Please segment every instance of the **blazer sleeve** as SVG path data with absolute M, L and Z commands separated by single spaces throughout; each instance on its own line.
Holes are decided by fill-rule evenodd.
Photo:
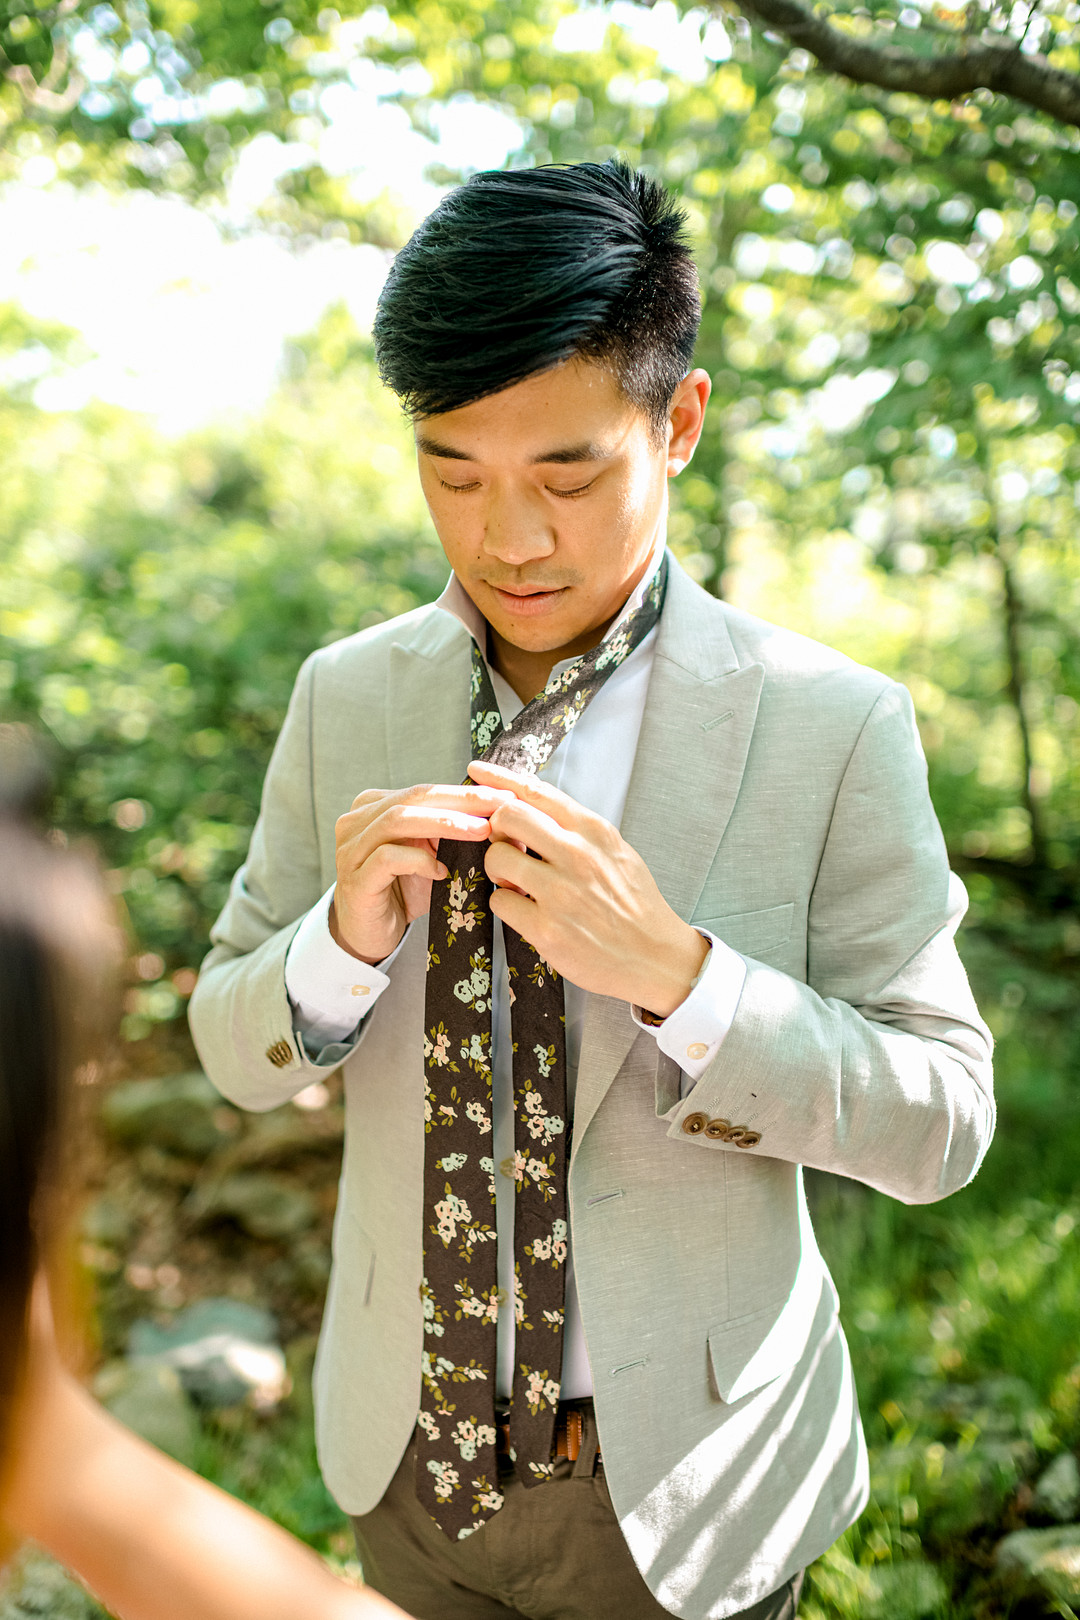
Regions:
M 973 1178 L 991 1140 L 994 1124 L 990 1033 L 977 1011 L 953 938 L 968 904 L 963 885 L 949 870 L 943 839 L 927 792 L 926 771 L 910 698 L 904 688 L 890 683 L 867 717 L 843 774 L 809 904 L 806 984 L 751 957 L 735 1017 L 716 1058 L 678 1106 L 665 1112 L 670 1134 L 698 1151 L 745 1152 L 786 1159 L 860 1180 L 907 1203 L 931 1202 L 955 1192 Z M 709 1135 L 698 1114 L 760 1134 L 749 1148 Z
M 235 875 L 226 905 L 211 932 L 213 948 L 203 962 L 189 1008 L 189 1021 L 199 1057 L 209 1078 L 226 1097 L 247 1109 L 266 1110 L 279 1105 L 342 1062 L 354 1050 L 359 1038 L 325 1047 L 314 1061 L 293 1029 L 293 1014 L 285 984 L 285 960 L 291 941 L 305 915 L 324 893 L 313 798 L 312 711 L 317 654 L 301 667 L 264 782 L 261 806 L 246 860 Z

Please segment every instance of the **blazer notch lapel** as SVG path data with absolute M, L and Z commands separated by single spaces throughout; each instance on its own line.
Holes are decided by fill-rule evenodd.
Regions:
M 393 643 L 390 650 L 387 703 L 387 756 L 392 776 L 391 787 L 400 788 L 420 782 L 460 783 L 470 756 L 469 718 L 470 710 L 471 639 L 464 627 L 440 610 L 433 610 L 409 637 Z
M 753 734 L 764 677 L 762 664 L 739 665 L 725 622 L 723 606 L 693 586 L 676 566 L 672 574 L 620 832 L 643 858 L 668 904 L 684 919 L 691 920 L 739 794 Z M 639 1034 L 627 1008 L 606 998 L 591 997 L 586 1014 L 576 1100 L 574 1132 L 575 1147 Z

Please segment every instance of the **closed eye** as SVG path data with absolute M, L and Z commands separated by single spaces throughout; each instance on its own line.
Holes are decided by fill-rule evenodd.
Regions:
M 595 480 L 591 480 L 583 485 L 569 490 L 559 489 L 555 489 L 548 486 L 548 491 L 556 497 L 561 498 L 571 499 L 582 496 L 588 492 Z
M 458 493 L 467 493 L 479 487 L 478 483 L 475 481 L 460 485 L 449 482 L 437 474 L 441 486 L 446 490 Z

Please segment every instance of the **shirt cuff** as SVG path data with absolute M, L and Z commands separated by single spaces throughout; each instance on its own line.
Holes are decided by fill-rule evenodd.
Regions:
M 303 919 L 290 944 L 285 963 L 285 985 L 294 1014 L 294 1029 L 309 1050 L 348 1040 L 390 981 L 385 969 L 391 965 L 405 939 L 378 967 L 366 964 L 339 946 L 330 933 L 328 915 L 337 885 L 331 887 Z
M 640 1016 L 641 1009 L 631 1006 L 633 1020 L 656 1039 L 661 1051 L 676 1063 L 691 1082 L 696 1082 L 715 1057 L 733 1021 L 746 977 L 746 965 L 742 957 L 705 929 L 698 929 L 711 946 L 707 960 L 687 998 L 659 1025 L 649 1025 Z

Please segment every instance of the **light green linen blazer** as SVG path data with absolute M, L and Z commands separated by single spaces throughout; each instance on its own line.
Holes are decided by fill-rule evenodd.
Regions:
M 902 687 L 826 648 L 720 603 L 693 584 L 674 560 L 622 829 L 679 915 L 712 930 L 746 958 L 747 978 L 732 1026 L 713 1063 L 682 1100 L 677 1069 L 616 999 L 590 997 L 577 1080 L 569 1186 L 573 1252 L 607 1483 L 630 1552 L 660 1604 L 686 1620 L 725 1617 L 753 1604 L 822 1552 L 860 1512 L 868 1495 L 866 1458 L 847 1348 L 804 1201 L 800 1165 L 839 1172 L 910 1203 L 943 1199 L 973 1177 L 994 1130 L 989 1040 L 952 941 L 967 898 L 948 868 L 909 699 Z M 345 1510 L 360 1515 L 378 1503 L 411 1438 L 420 1395 L 424 928 L 413 928 L 357 1041 L 325 1049 L 316 1065 L 293 1034 L 283 963 L 299 920 L 334 879 L 334 823 L 363 788 L 460 781 L 469 756 L 469 636 L 450 615 L 427 607 L 322 649 L 304 664 L 266 779 L 260 817 L 190 1005 L 192 1027 L 204 1067 L 223 1094 L 245 1108 L 271 1109 L 335 1065 L 344 1064 L 347 1124 L 331 1283 L 315 1373 L 319 1452 L 327 1483 Z M 761 1141 L 749 1150 L 682 1129 L 695 1112 L 753 1128 Z

